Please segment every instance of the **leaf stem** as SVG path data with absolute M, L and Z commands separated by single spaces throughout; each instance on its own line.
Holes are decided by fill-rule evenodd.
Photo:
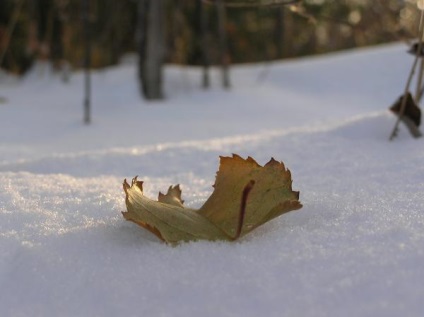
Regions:
M 240 237 L 242 230 L 246 211 L 246 207 L 247 201 L 249 194 L 253 187 L 256 181 L 252 180 L 245 186 L 245 187 L 243 191 L 242 196 L 239 215 L 238 226 L 235 237 L 232 239 L 236 240 Z

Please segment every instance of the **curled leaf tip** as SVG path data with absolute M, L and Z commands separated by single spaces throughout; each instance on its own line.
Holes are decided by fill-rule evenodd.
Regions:
M 132 180 L 132 182 L 131 187 L 135 186 L 139 188 L 138 189 L 142 192 L 143 192 L 143 181 L 138 181 L 138 176 L 135 176 Z
M 130 187 L 130 186 L 127 181 L 128 180 L 124 179 L 123 184 L 123 188 L 126 195 L 127 197 L 128 195 L 128 190 Z

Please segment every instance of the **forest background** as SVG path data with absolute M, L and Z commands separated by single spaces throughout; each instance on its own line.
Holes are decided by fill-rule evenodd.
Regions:
M 221 31 L 225 31 L 225 54 L 221 50 L 219 8 L 215 5 L 207 5 L 200 0 L 162 0 L 161 23 L 163 28 L 164 46 L 163 62 L 183 65 L 200 65 L 206 50 L 209 65 L 225 63 L 229 64 L 265 61 L 295 57 L 407 39 L 416 36 L 417 6 L 407 1 L 391 0 L 305 0 L 296 5 L 247 8 L 225 8 L 225 18 Z M 88 32 L 91 44 L 91 67 L 98 68 L 116 64 L 126 53 L 136 52 L 145 29 L 140 21 L 140 7 L 150 0 L 0 0 L 0 66 L 9 73 L 24 74 L 36 60 L 50 60 L 58 70 L 65 64 L 75 70 L 84 65 L 84 32 Z

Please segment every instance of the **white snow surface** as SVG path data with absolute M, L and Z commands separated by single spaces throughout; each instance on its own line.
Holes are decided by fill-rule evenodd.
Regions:
M 165 74 L 165 101 L 144 102 L 138 92 L 135 64 L 130 62 L 93 73 L 93 123 L 87 127 L 82 123 L 83 73 L 75 73 L 68 84 L 40 67 L 22 80 L 3 77 L 0 83 L 0 96 L 8 100 L 0 106 L 0 316 L 374 316 L 424 316 L 424 140 L 412 138 L 403 126 L 394 142 L 387 141 L 396 118 L 387 110 L 402 92 L 412 61 L 403 43 L 384 46 L 269 64 L 245 65 L 231 68 L 232 87 L 228 92 L 219 87 L 220 71 L 213 70 L 212 89 L 199 89 L 201 73 L 197 68 L 167 67 Z M 172 184 L 181 184 L 186 206 L 199 207 L 211 193 L 220 155 L 227 156 L 233 153 L 253 157 L 262 165 L 272 157 L 285 163 L 292 173 L 294 190 L 299 190 L 303 208 L 277 218 L 236 242 L 191 242 L 172 247 L 161 242 L 150 233 L 123 219 L 121 212 L 125 207 L 122 180 L 137 175 L 145 182 L 145 194 L 152 198 Z

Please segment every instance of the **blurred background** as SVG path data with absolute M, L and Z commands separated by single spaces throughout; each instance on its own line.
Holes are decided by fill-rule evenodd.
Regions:
M 223 65 L 228 68 L 230 64 L 266 61 L 323 53 L 345 49 L 408 39 L 416 36 L 418 12 L 415 1 L 385 0 L 305 0 L 293 5 L 232 8 L 224 6 L 225 0 L 208 3 L 198 0 L 0 0 L 0 67 L 7 73 L 23 75 L 38 61 L 50 61 L 56 71 L 67 71 L 85 66 L 100 68 L 118 63 L 122 57 L 131 52 L 137 52 L 140 57 L 140 77 L 153 82 L 159 75 L 148 76 L 142 73 L 151 65 L 159 69 L 165 63 L 183 65 Z M 161 98 L 161 92 L 150 92 L 146 87 L 141 89 L 147 99 Z M 208 84 L 205 74 L 204 87 Z

